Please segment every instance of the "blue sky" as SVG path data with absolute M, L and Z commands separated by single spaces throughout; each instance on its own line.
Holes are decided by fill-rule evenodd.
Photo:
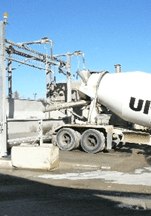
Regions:
M 6 28 L 6 38 L 15 42 L 21 42 L 37 40 L 46 36 L 54 41 L 54 54 L 58 54 L 80 50 L 85 53 L 86 61 L 86 68 L 90 70 L 107 70 L 112 73 L 115 71 L 114 65 L 120 63 L 122 66 L 122 71 L 135 71 L 137 70 L 144 71 L 151 73 L 151 0 L 1 0 L 0 15 L 2 21 L 3 19 L 3 14 L 6 10 L 9 15 L 8 19 L 9 23 Z M 37 92 L 37 98 L 45 97 L 46 88 L 45 87 L 46 82 L 45 71 L 40 71 L 26 66 L 22 66 L 13 72 L 13 91 L 17 90 L 22 98 L 33 98 L 33 94 Z M 72 74 L 76 73 L 77 68 L 75 65 L 77 59 L 71 59 L 74 65 L 72 69 Z M 57 81 L 65 80 L 64 76 L 57 74 Z M 48 52 L 45 48 L 43 52 Z

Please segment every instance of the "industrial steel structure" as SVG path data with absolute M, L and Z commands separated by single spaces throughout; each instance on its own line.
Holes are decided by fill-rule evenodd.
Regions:
M 63 73 L 67 79 L 67 100 L 63 102 L 54 105 L 50 104 L 42 112 L 49 112 L 67 109 L 68 121 L 63 124 L 51 129 L 51 133 L 52 143 L 56 145 L 63 150 L 70 150 L 78 148 L 80 144 L 84 151 L 91 153 L 96 153 L 105 150 L 110 150 L 113 146 L 117 145 L 121 142 L 137 143 L 151 145 L 151 129 L 150 91 L 151 75 L 141 72 L 121 73 L 121 65 L 119 64 L 115 65 L 116 73 L 111 74 L 107 71 L 90 71 L 85 69 L 85 62 L 84 53 L 80 51 L 76 51 L 72 53 L 69 52 L 65 54 L 53 55 L 53 41 L 46 37 L 36 41 L 17 43 L 5 39 L 5 26 L 7 23 L 6 15 L 5 20 L 0 23 L 0 98 L 1 102 L 0 111 L 0 153 L 1 157 L 7 155 L 7 144 L 6 127 L 7 123 L 6 116 L 5 94 L 6 60 L 8 61 L 7 69 L 8 73 L 8 92 L 9 98 L 12 98 L 12 62 L 16 62 L 45 71 L 46 75 L 47 98 L 51 93 L 55 83 L 55 77 L 52 78 L 53 71 L 52 66 L 56 67 L 60 73 Z M 71 56 L 77 56 L 81 55 L 83 58 L 83 69 L 77 73 L 81 78 L 82 82 L 77 89 L 78 95 L 78 99 L 72 101 L 71 94 Z M 50 55 L 42 53 L 29 47 L 29 45 L 36 44 L 46 44 L 50 44 Z M 43 142 L 42 120 L 39 120 L 39 134 L 38 139 L 41 146 Z M 82 111 L 82 115 L 79 115 L 73 111 L 76 106 Z M 135 127 L 136 124 L 142 128 L 137 131 Z M 65 61 L 61 60 L 60 57 L 66 57 Z M 116 115 L 116 119 L 110 119 Z M 22 57 L 21 61 L 17 56 Z M 117 117 L 121 122 L 117 122 Z M 128 82 L 130 86 L 126 86 Z M 11 145 L 11 140 L 8 141 Z
M 5 25 L 8 24 L 7 20 L 8 14 L 4 12 L 4 20 L 0 22 L 0 99 L 1 103 L 0 108 L 0 157 L 7 155 L 7 137 L 6 132 L 7 134 L 6 126 L 7 122 L 6 117 L 6 107 L 5 103 L 6 97 L 6 88 L 5 84 L 6 80 L 6 68 L 8 73 L 8 98 L 12 98 L 12 62 L 15 62 L 41 70 L 45 70 L 46 78 L 46 88 L 47 90 L 46 97 L 49 97 L 49 93 L 52 85 L 55 81 L 55 77 L 52 77 L 53 72 L 52 67 L 53 66 L 57 68 L 59 72 L 64 74 L 67 78 L 67 102 L 71 102 L 71 56 L 75 55 L 76 56 L 83 55 L 83 68 L 85 67 L 84 64 L 85 63 L 84 58 L 84 53 L 80 51 L 76 51 L 72 53 L 69 52 L 65 54 L 57 55 L 53 55 L 53 42 L 50 38 L 45 37 L 39 40 L 35 41 L 16 43 L 5 38 Z M 34 44 L 50 44 L 50 55 L 42 53 L 32 48 L 29 46 Z M 60 60 L 60 57 L 66 57 L 66 61 Z M 7 68 L 6 65 L 6 59 L 7 61 Z

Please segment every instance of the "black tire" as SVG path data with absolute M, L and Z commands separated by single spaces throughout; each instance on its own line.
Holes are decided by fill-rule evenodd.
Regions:
M 77 140 L 78 140 L 75 146 L 75 148 L 78 148 L 80 145 L 81 135 L 78 131 L 74 131 L 76 132 Z
M 72 150 L 78 147 L 79 145 L 79 138 L 77 133 L 73 129 L 67 128 L 63 128 L 59 130 L 56 136 L 57 144 L 57 145 L 61 150 L 68 151 Z
M 88 153 L 96 153 L 103 150 L 105 147 L 105 137 L 103 133 L 97 130 L 93 129 L 89 129 L 87 130 L 82 134 L 81 141 L 81 146 L 84 151 Z

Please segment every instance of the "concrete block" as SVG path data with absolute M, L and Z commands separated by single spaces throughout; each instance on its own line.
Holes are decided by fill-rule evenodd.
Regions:
M 12 159 L 12 165 L 15 167 L 20 168 L 31 169 L 35 169 L 50 170 L 59 166 L 59 148 L 56 146 L 51 145 L 49 144 L 50 145 L 36 146 L 25 145 L 23 146 L 16 146 L 12 147 L 11 157 Z
M 12 164 L 11 160 L 4 159 L 0 159 L 0 168 L 12 168 Z

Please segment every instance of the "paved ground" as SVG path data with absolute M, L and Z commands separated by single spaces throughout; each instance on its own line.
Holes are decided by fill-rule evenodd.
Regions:
M 104 153 L 102 152 L 94 155 L 85 153 L 81 150 L 77 150 L 70 152 L 66 152 L 60 151 L 60 166 L 54 170 L 48 172 L 44 171 L 32 170 L 8 169 L 0 169 L 0 216 L 15 216 L 20 215 L 25 216 L 58 215 L 56 216 L 63 215 L 114 215 L 151 215 L 151 168 L 150 164 L 151 160 L 151 147 L 132 145 L 125 145 L 127 146 Z

